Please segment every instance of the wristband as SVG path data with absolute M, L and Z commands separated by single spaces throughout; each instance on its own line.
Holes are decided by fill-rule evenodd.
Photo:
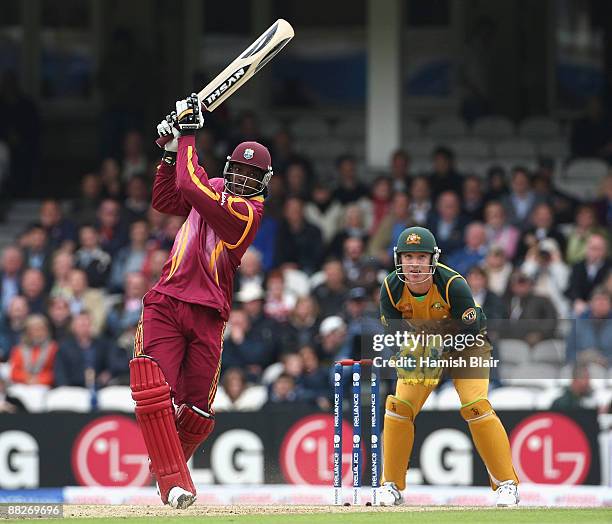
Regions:
M 177 152 L 169 151 L 164 151 L 161 160 L 165 163 L 169 165 L 174 166 L 176 163 L 177 156 Z

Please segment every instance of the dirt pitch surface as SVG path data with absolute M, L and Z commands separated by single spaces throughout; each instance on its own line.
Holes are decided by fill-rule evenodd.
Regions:
M 209 506 L 196 504 L 185 510 L 177 510 L 167 506 L 147 505 L 64 505 L 64 518 L 120 518 L 143 517 L 153 518 L 162 517 L 175 517 L 182 515 L 188 517 L 211 516 L 264 515 L 285 515 L 335 513 L 390 512 L 420 512 L 482 510 L 490 510 L 494 508 L 483 506 L 468 507 L 464 506 L 417 506 L 383 507 L 359 506 L 352 507 L 338 506 L 307 506 L 285 505 L 247 505 Z

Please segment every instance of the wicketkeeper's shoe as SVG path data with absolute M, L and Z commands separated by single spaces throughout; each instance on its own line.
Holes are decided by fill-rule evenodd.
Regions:
M 512 480 L 501 482 L 496 491 L 497 497 L 496 503 L 497 507 L 510 507 L 517 506 L 520 500 L 517 484 Z
M 172 507 L 176 509 L 185 509 L 194 503 L 196 499 L 196 495 L 189 492 L 180 487 L 174 487 L 169 490 L 168 496 L 168 504 Z
M 385 482 L 381 487 L 379 491 L 379 500 L 381 506 L 389 506 L 400 505 L 404 503 L 404 499 L 402 494 L 394 482 Z

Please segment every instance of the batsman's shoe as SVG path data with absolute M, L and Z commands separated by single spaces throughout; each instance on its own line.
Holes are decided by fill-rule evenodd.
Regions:
M 496 491 L 497 499 L 496 503 L 497 507 L 510 507 L 517 506 L 520 500 L 517 484 L 513 480 L 509 480 L 501 483 L 498 487 Z
M 196 495 L 189 492 L 180 487 L 174 487 L 170 489 L 168 496 L 168 504 L 172 507 L 176 509 L 185 509 L 194 503 L 196 499 Z
M 404 503 L 404 499 L 402 494 L 394 482 L 385 482 L 382 486 L 379 491 L 379 500 L 381 506 L 389 506 L 400 505 Z

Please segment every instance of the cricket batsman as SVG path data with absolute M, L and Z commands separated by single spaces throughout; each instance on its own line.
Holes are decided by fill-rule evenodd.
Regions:
M 143 298 L 143 315 L 136 332 L 134 356 L 130 363 L 130 383 L 137 421 L 142 432 L 162 502 L 184 510 L 196 500 L 196 492 L 186 462 L 212 431 L 215 423 L 212 407 L 220 372 L 224 328 L 231 308 L 234 275 L 244 253 L 255 237 L 262 217 L 265 192 L 272 174 L 271 157 L 265 146 L 255 142 L 243 142 L 228 156 L 222 178 L 210 179 L 198 162 L 194 133 L 204 125 L 198 98 L 192 95 L 176 102 L 176 110 L 157 126 L 159 137 L 173 137 L 166 145 L 154 182 L 152 204 L 159 212 L 182 216 L 186 219 L 176 236 L 172 250 L 158 282 Z
M 448 361 L 466 355 L 477 355 L 489 361 L 492 348 L 486 336 L 486 318 L 480 306 L 476 303 L 464 277 L 452 269 L 438 262 L 441 252 L 432 233 L 424 227 L 409 227 L 402 232 L 394 249 L 395 270 L 386 277 L 381 287 L 380 299 L 381 321 L 385 327 L 402 319 L 414 327 L 420 325 L 430 330 L 441 325 L 452 326 L 451 331 L 480 335 L 479 346 L 466 347 L 464 351 L 456 351 L 452 348 L 442 349 L 424 344 L 409 349 L 415 357 L 438 357 L 443 354 Z M 383 440 L 384 449 L 383 482 L 380 492 L 381 506 L 399 505 L 403 503 L 402 492 L 405 488 L 405 479 L 414 440 L 414 421 L 429 395 L 438 383 L 444 367 L 415 364 L 413 368 L 399 369 L 395 395 L 389 395 L 386 401 Z M 506 431 L 487 398 L 489 381 L 488 369 L 478 369 L 475 375 L 464 371 L 450 373 L 461 402 L 461 414 L 468 424 L 476 448 L 486 466 L 492 487 L 497 493 L 497 507 L 516 506 L 519 501 L 517 476 L 512 463 L 510 446 Z

